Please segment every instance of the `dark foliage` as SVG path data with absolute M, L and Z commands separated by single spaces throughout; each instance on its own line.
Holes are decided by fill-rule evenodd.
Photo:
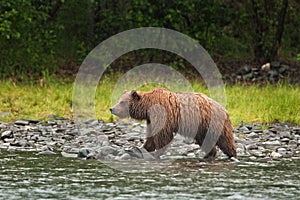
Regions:
M 197 40 L 212 56 L 215 61 L 224 63 L 228 62 L 245 60 L 261 63 L 274 60 L 299 60 L 300 38 L 298 27 L 300 27 L 299 1 L 277 0 L 272 1 L 246 0 L 233 1 L 223 0 L 206 0 L 196 1 L 174 0 L 170 1 L 154 0 L 90 0 L 82 1 L 60 0 L 5 0 L 0 2 L 0 77 L 30 78 L 34 79 L 41 76 L 46 76 L 50 74 L 69 71 L 75 72 L 74 66 L 79 66 L 87 54 L 98 44 L 113 35 L 129 29 L 149 26 L 170 28 L 183 33 Z M 112 69 L 120 71 L 145 62 L 150 62 L 154 59 L 161 62 L 170 63 L 181 70 L 186 71 L 182 59 L 166 53 L 158 51 L 142 51 L 122 56 Z

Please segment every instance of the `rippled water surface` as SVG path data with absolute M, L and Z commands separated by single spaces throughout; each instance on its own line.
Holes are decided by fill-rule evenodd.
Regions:
M 155 162 L 123 163 L 116 167 L 119 163 L 109 164 L 94 160 L 84 160 L 60 157 L 60 155 L 37 155 L 33 152 L 12 152 L 0 151 L 0 158 L 1 167 L 0 176 L 0 199 L 289 199 L 300 199 L 300 160 L 270 161 L 272 162 L 244 162 L 240 164 L 235 164 L 222 161 L 216 161 L 213 163 L 201 163 L 195 160 L 168 160 L 164 162 Z

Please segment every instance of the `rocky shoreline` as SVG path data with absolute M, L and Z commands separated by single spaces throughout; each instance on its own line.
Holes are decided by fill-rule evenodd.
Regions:
M 141 148 L 145 138 L 145 131 L 146 125 L 141 122 L 135 122 L 131 121 L 127 122 L 106 123 L 98 120 L 90 120 L 79 123 L 62 119 L 56 118 L 48 121 L 28 120 L 18 120 L 13 123 L 8 123 L 0 122 L 0 151 L 34 151 L 38 154 L 60 154 L 65 157 L 88 159 L 111 160 L 153 159 L 152 155 Z M 244 124 L 234 128 L 235 139 L 237 146 L 237 151 L 239 159 L 245 158 L 260 161 L 266 161 L 274 159 L 300 159 L 300 126 L 287 123 L 276 123 L 269 125 L 262 123 L 254 123 L 252 124 Z M 199 158 L 200 152 L 199 146 L 190 141 L 179 136 L 176 136 L 172 143 L 161 159 L 174 159 Z M 218 159 L 227 158 L 219 149 L 218 154 Z

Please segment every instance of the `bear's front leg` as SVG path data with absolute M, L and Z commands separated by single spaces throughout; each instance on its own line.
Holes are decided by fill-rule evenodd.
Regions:
M 173 139 L 173 134 L 172 130 L 164 129 L 158 131 L 158 133 L 154 126 L 153 128 L 151 122 L 147 123 L 146 136 L 146 141 L 143 146 L 146 150 L 152 154 L 155 158 L 159 159 L 161 155 L 163 155 L 170 143 Z
M 155 145 L 153 136 L 151 134 L 151 126 L 150 122 L 147 122 L 146 133 L 146 140 L 143 146 L 143 148 L 145 148 L 148 152 L 152 152 L 155 151 Z
M 145 148 L 148 152 L 152 152 L 156 150 L 155 149 L 154 138 L 153 137 L 150 137 L 146 138 L 146 140 L 143 146 L 143 148 Z

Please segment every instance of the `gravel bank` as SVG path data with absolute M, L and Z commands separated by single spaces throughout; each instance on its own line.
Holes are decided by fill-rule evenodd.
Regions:
M 140 148 L 144 142 L 146 125 L 138 122 L 129 122 L 107 123 L 96 120 L 90 120 L 77 124 L 69 120 L 57 119 L 47 121 L 29 120 L 18 120 L 13 123 L 8 123 L 0 122 L 0 150 L 15 151 L 35 151 L 39 154 L 60 154 L 65 157 L 76 157 L 84 159 L 116 160 L 149 159 L 154 158 L 144 150 Z M 262 123 L 255 123 L 253 124 L 245 124 L 234 128 L 235 137 L 239 159 L 248 158 L 252 160 L 260 160 L 283 159 L 287 158 L 294 159 L 300 159 L 300 127 L 286 123 L 277 123 L 270 125 Z M 168 150 L 162 157 L 168 159 L 195 158 L 199 157 L 200 150 L 198 145 L 179 136 L 176 136 Z M 219 150 L 217 157 L 222 159 L 227 157 Z

